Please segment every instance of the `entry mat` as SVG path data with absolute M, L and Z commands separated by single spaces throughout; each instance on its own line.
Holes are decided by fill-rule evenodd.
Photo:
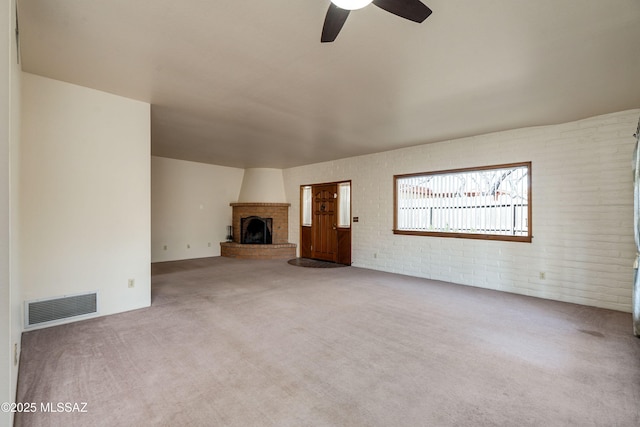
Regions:
M 288 265 L 289 264 L 296 266 L 314 268 L 329 268 L 346 267 L 346 265 L 325 261 L 306 258 L 296 258 L 288 261 Z

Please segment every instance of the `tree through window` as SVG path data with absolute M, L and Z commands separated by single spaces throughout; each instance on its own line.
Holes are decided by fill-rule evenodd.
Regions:
M 531 162 L 522 163 L 394 176 L 395 209 L 394 226 L 394 233 L 399 234 L 429 235 L 434 236 L 521 241 L 530 242 L 532 237 L 531 230 Z

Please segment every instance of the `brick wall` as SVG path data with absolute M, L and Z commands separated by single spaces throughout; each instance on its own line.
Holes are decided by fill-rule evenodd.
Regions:
M 288 169 L 284 173 L 286 197 L 292 203 L 289 230 L 292 242 L 299 242 L 299 185 L 352 179 L 352 216 L 359 216 L 359 222 L 352 225 L 354 266 L 398 273 L 558 300 L 631 312 L 632 281 L 635 250 L 633 231 L 633 192 L 631 158 L 635 142 L 634 134 L 640 110 L 630 110 L 564 124 L 520 129 L 425 145 Z M 393 175 L 398 174 L 491 165 L 532 160 L 533 216 L 533 243 L 525 243 L 393 235 Z
M 240 244 L 241 232 L 241 218 L 256 216 L 273 219 L 272 244 L 281 244 L 288 243 L 288 235 L 289 231 L 288 224 L 288 219 L 289 203 L 230 203 L 233 208 L 233 241 Z

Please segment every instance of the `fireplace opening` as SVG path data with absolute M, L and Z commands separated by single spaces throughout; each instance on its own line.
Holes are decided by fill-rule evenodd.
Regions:
M 272 244 L 272 228 L 273 218 L 264 218 L 257 216 L 250 216 L 252 217 L 241 218 L 241 243 L 246 244 Z

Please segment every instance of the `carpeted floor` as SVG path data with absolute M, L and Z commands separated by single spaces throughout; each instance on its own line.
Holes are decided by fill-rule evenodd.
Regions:
M 297 268 L 284 261 L 259 261 L 213 258 L 153 265 L 152 308 L 24 333 L 18 395 L 19 402 L 87 403 L 86 413 L 17 413 L 16 426 L 569 426 L 640 426 L 640 341 L 631 335 L 631 314 L 543 300 L 350 267 L 334 269 Z

